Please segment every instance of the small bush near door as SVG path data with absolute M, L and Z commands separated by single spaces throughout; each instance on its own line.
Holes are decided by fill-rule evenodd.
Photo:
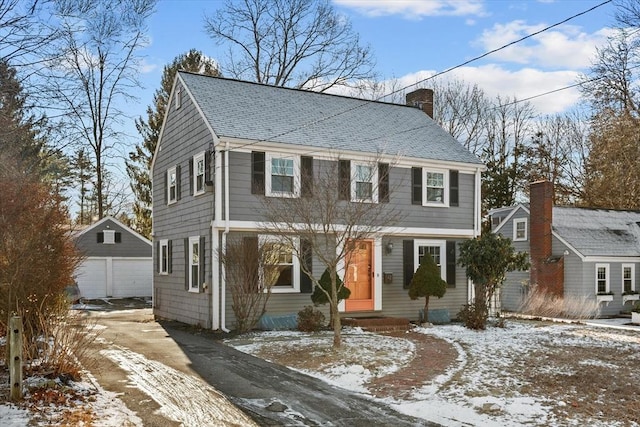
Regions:
M 323 313 L 312 306 L 306 306 L 304 309 L 298 312 L 298 329 L 303 332 L 316 332 L 322 329 L 325 323 L 325 317 Z

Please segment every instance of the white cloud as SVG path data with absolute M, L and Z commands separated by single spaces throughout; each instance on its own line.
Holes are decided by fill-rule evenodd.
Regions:
M 150 73 L 154 71 L 159 68 L 158 64 L 149 63 L 144 59 L 142 59 L 139 63 L 138 65 L 138 69 L 140 73 L 145 74 Z
M 490 56 L 495 60 L 546 67 L 568 67 L 574 69 L 584 69 L 590 65 L 596 51 L 596 46 L 602 45 L 611 31 L 610 29 L 603 29 L 590 34 L 586 33 L 576 26 L 568 25 L 563 25 L 544 32 L 531 38 L 499 51 Z M 539 24 L 531 25 L 522 20 L 517 20 L 504 24 L 496 24 L 490 29 L 484 31 L 480 37 L 474 44 L 486 51 L 495 49 L 545 28 L 548 24 Z
M 334 4 L 354 9 L 365 15 L 375 17 L 379 16 L 400 15 L 407 19 L 420 19 L 426 16 L 485 16 L 486 12 L 484 6 L 483 1 L 479 0 L 333 0 Z
M 471 85 L 476 84 L 483 90 L 488 97 L 493 98 L 499 95 L 503 98 L 511 98 L 515 97 L 520 100 L 572 85 L 576 83 L 579 73 L 571 70 L 555 71 L 547 71 L 530 68 L 524 68 L 513 71 L 494 64 L 478 67 L 462 67 L 447 74 L 448 78 L 457 78 Z M 574 106 L 580 99 L 580 94 L 578 86 L 551 94 L 535 98 L 529 101 L 534 107 L 536 112 L 543 115 L 559 113 L 567 110 Z M 425 70 L 409 74 L 398 79 L 397 86 L 404 87 L 411 85 L 433 75 L 433 71 Z M 429 82 L 422 83 L 422 87 L 428 87 Z M 447 78 L 443 76 L 438 79 Z

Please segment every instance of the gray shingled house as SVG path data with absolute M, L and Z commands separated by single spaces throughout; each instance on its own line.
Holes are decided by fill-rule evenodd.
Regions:
M 110 297 L 151 297 L 152 293 L 153 264 L 152 255 L 152 243 L 147 239 L 113 217 L 107 216 L 75 234 L 76 247 L 80 250 L 84 258 L 76 270 L 75 278 L 83 298 L 92 299 Z
M 480 234 L 480 182 L 482 163 L 424 113 L 432 110 L 433 93 L 425 89 L 410 93 L 407 98 L 412 107 L 179 72 L 175 79 L 152 167 L 153 189 L 154 293 L 154 312 L 157 316 L 214 329 L 233 329 L 235 321 L 223 268 L 217 255 L 230 237 L 266 232 L 260 228 L 264 198 L 301 197 L 297 184 L 308 169 L 338 162 L 351 171 L 360 164 L 375 159 L 388 165 L 388 182 L 379 184 L 392 189 L 386 197 L 372 198 L 367 203 L 390 203 L 403 211 L 403 223 L 384 229 L 364 245 L 372 274 L 362 274 L 358 286 L 368 290 L 355 304 L 342 304 L 340 310 L 351 316 L 402 316 L 417 320 L 423 301 L 410 301 L 407 286 L 425 252 L 433 255 L 450 287 L 443 299 L 431 301 L 430 309 L 448 310 L 453 317 L 469 298 L 469 286 L 463 269 L 456 266 L 456 243 Z M 311 286 L 296 257 L 284 257 L 287 261 L 267 308 L 268 316 L 293 315 L 310 303 Z M 325 269 L 313 254 L 309 259 L 315 276 Z M 291 186 L 275 189 L 276 183 L 281 186 L 288 181 Z M 356 175 L 347 171 L 346 176 L 356 181 Z
M 511 239 L 516 250 L 529 252 L 532 266 L 529 272 L 510 272 L 501 292 L 501 301 L 503 310 L 516 311 L 533 283 L 539 284 L 555 294 L 566 297 L 575 297 L 579 300 L 586 298 L 598 301 L 601 315 L 607 316 L 629 311 L 639 298 L 636 275 L 640 261 L 640 212 L 553 206 L 553 185 L 545 180 L 531 184 L 530 203 L 492 210 L 490 214 L 493 231 Z

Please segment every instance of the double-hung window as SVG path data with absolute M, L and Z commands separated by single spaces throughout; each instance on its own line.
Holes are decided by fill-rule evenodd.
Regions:
M 177 201 L 177 190 L 178 192 L 177 186 L 178 184 L 177 179 L 177 167 L 173 167 L 167 170 L 167 199 L 168 205 Z
M 622 264 L 622 289 L 623 293 L 628 293 L 635 292 L 635 264 Z
M 271 292 L 275 293 L 300 292 L 300 265 L 294 249 L 288 239 L 284 239 L 277 236 L 265 235 L 259 237 L 264 264 L 262 273 L 262 280 L 269 283 L 263 283 L 263 285 L 272 284 Z M 299 245 L 299 240 L 295 239 L 293 245 Z
M 596 293 L 599 294 L 610 293 L 610 283 L 609 264 L 596 264 Z
M 430 255 L 439 269 L 441 274 L 441 278 L 446 281 L 447 278 L 446 273 L 446 241 L 442 240 L 414 240 L 414 272 L 418 268 L 423 259 L 427 254 Z
M 352 163 L 352 176 L 351 183 L 352 187 L 351 192 L 352 196 L 352 201 L 369 202 L 377 203 L 378 194 L 376 182 L 377 182 L 377 169 L 374 165 L 368 164 L 364 164 Z
M 159 257 L 160 255 L 160 274 L 166 275 L 169 271 L 169 261 L 170 263 L 169 256 L 170 256 L 169 251 L 169 244 L 168 240 L 160 240 L 160 252 Z
M 298 156 L 272 154 L 267 156 L 267 160 L 266 164 L 267 168 L 266 195 L 280 197 L 298 197 L 300 193 L 300 160 Z
M 527 241 L 527 218 L 522 218 L 520 219 L 515 219 L 513 222 L 513 241 Z
M 189 237 L 188 244 L 189 242 L 189 253 L 188 257 L 189 261 L 189 292 L 199 292 L 199 287 L 200 279 L 199 275 L 200 269 L 200 254 L 201 250 L 200 245 L 200 239 L 199 235 L 194 237 Z
M 194 195 L 198 195 L 205 192 L 205 151 L 193 157 L 193 167 L 194 171 L 193 178 L 193 183 Z
M 425 168 L 424 171 L 424 196 L 423 194 L 424 205 L 429 206 L 449 206 L 448 172 L 449 171 Z

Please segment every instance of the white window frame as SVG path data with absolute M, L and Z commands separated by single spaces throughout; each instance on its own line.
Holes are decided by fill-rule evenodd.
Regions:
M 526 241 L 528 238 L 528 223 L 527 218 L 517 218 L 519 219 L 514 219 L 513 224 L 513 241 Z M 522 237 L 518 237 L 518 225 L 520 224 L 524 224 L 524 236 Z
M 351 161 L 351 202 L 359 202 L 378 203 L 378 169 L 377 164 L 358 162 Z M 371 185 L 371 198 L 358 198 L 356 189 L 357 187 L 357 182 L 368 182 L 366 181 L 357 181 L 358 175 L 357 171 L 359 167 L 364 167 L 371 168 L 371 174 L 369 182 Z
M 188 270 L 188 281 L 189 285 L 188 288 L 189 292 L 193 292 L 197 293 L 200 292 L 200 283 L 202 282 L 202 278 L 198 277 L 195 287 L 193 281 L 193 267 L 196 266 L 198 276 L 200 275 L 200 262 L 202 261 L 200 258 L 201 254 L 200 241 L 200 236 L 190 236 L 188 240 L 189 244 L 189 253 L 188 257 L 189 261 Z M 197 247 L 196 262 L 194 262 L 194 243 Z
M 635 276 L 635 264 L 622 264 L 621 268 L 622 288 L 622 293 L 626 292 L 625 291 L 625 278 L 624 273 L 626 268 L 630 268 L 631 278 L 630 276 L 631 283 L 631 287 L 630 291 L 635 293 L 636 289 Z
M 177 186 L 178 180 L 177 171 L 177 167 L 173 166 L 167 170 L 166 176 L 167 182 L 167 204 L 172 204 L 177 202 L 177 190 L 178 190 Z M 171 183 L 171 176 L 173 175 L 175 176 L 175 180 L 173 185 Z M 171 198 L 171 190 L 173 186 L 174 191 L 174 196 L 175 197 Z
M 422 168 L 422 175 L 423 183 L 422 194 L 423 206 L 440 207 L 449 207 L 449 171 L 445 169 L 429 168 Z M 443 201 L 439 202 L 427 201 L 428 188 L 428 184 L 427 179 L 429 173 L 437 173 L 443 175 Z
M 170 260 L 169 259 L 169 248 L 168 241 L 169 240 L 165 239 L 160 241 L 160 253 L 158 254 L 159 258 L 160 270 L 160 275 L 168 275 L 168 268 Z
M 283 197 L 296 198 L 300 196 L 300 176 L 301 172 L 300 167 L 300 156 L 287 154 L 270 153 L 266 153 L 265 158 L 265 195 L 272 197 Z M 280 159 L 293 160 L 293 192 L 272 191 L 272 159 Z
M 115 230 L 103 230 L 103 244 L 115 244 Z
M 175 109 L 177 109 L 181 108 L 182 102 L 182 87 L 179 85 L 177 85 L 175 95 Z
M 414 239 L 414 272 L 417 270 L 420 264 L 419 257 L 419 247 L 423 246 L 436 247 L 440 247 L 440 266 L 441 278 L 446 281 L 446 240 L 424 239 Z
M 206 160 L 205 158 L 206 152 L 204 151 L 193 156 L 193 182 L 194 196 L 200 195 L 205 193 L 206 189 L 206 185 L 205 181 L 206 177 Z M 200 175 L 198 172 L 198 162 L 202 162 L 202 172 Z M 202 187 L 199 191 L 198 186 L 198 179 L 201 176 Z
M 271 293 L 300 293 L 300 262 L 297 255 L 300 243 L 300 238 L 292 238 L 294 247 L 292 249 L 292 287 L 276 286 L 271 286 Z M 258 239 L 261 249 L 265 243 L 283 242 L 288 244 L 292 242 L 288 239 L 274 235 L 259 235 Z
M 600 268 L 604 268 L 605 270 L 605 289 L 604 293 L 608 293 L 611 292 L 610 283 L 610 264 L 599 263 L 595 265 L 595 291 L 597 296 L 601 291 L 598 290 L 598 280 L 599 282 L 598 272 Z

